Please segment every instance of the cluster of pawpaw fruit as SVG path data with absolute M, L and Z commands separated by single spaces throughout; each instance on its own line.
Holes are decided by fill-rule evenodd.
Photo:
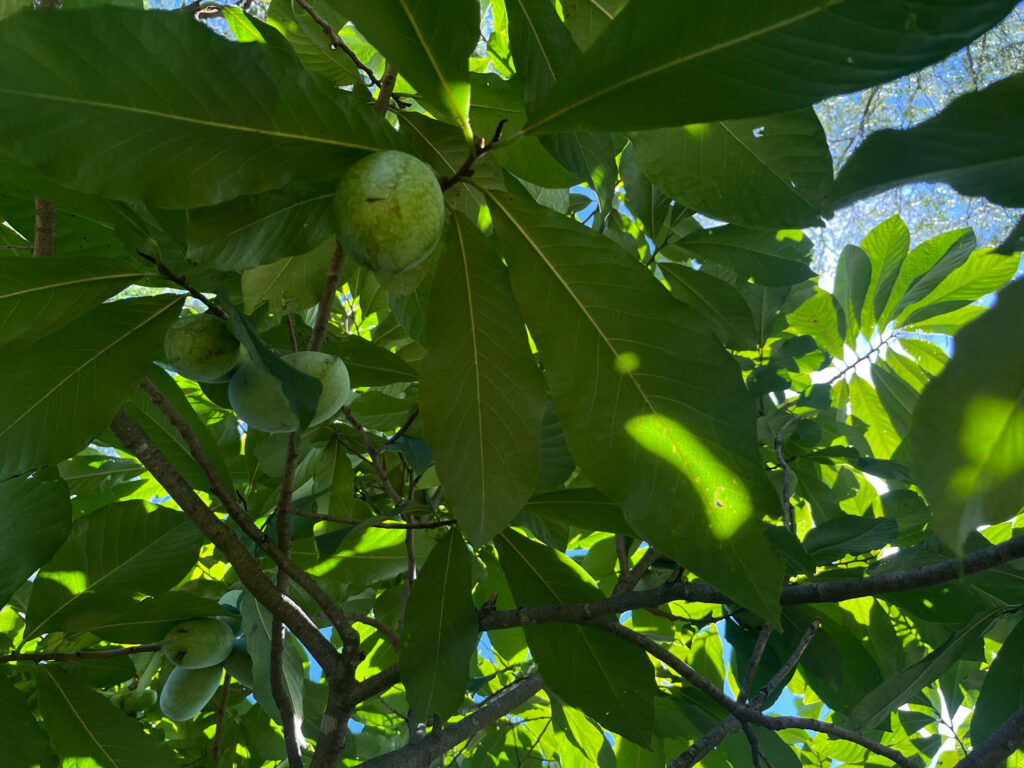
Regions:
M 180 374 L 195 381 L 207 383 L 228 382 L 228 398 L 235 413 L 251 427 L 269 432 L 289 432 L 297 429 L 300 423 L 283 390 L 280 380 L 261 363 L 253 360 L 222 318 L 210 313 L 183 316 L 171 326 L 164 340 L 165 360 Z M 315 416 L 311 424 L 321 423 L 332 416 L 353 397 L 348 371 L 341 358 L 321 352 L 303 351 L 284 355 L 282 360 L 298 370 L 320 380 L 322 389 Z

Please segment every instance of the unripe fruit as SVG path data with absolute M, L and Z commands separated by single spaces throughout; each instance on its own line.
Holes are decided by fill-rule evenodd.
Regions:
M 382 151 L 370 155 L 355 163 L 343 176 L 335 197 L 334 206 L 338 236 L 347 253 L 368 269 L 388 273 L 396 273 L 415 267 L 429 256 L 440 238 L 444 224 L 445 211 L 443 193 L 431 168 L 415 157 L 399 151 Z
M 157 695 L 154 690 L 147 688 L 142 688 L 131 691 L 124 695 L 120 701 L 120 705 L 123 711 L 130 715 L 136 715 L 154 706 L 157 702 Z
M 181 667 L 194 669 L 210 667 L 222 663 L 231 652 L 234 640 L 234 631 L 224 622 L 215 618 L 201 618 L 187 621 L 177 625 L 168 632 L 162 643 L 161 648 L 166 657 L 175 664 Z
M 292 409 L 278 378 L 257 362 L 243 365 L 230 380 L 229 396 L 232 407 L 238 416 L 250 426 L 268 432 L 290 432 L 299 428 L 299 419 Z M 310 424 L 317 424 L 329 418 L 350 401 L 352 394 L 348 371 L 341 359 L 324 353 L 306 351 L 285 355 L 282 359 L 300 371 L 321 380 L 322 388 L 316 413 Z
M 159 700 L 161 710 L 168 719 L 178 722 L 192 719 L 200 712 L 213 696 L 220 684 L 224 672 L 219 665 L 200 669 L 191 669 L 183 667 L 175 667 L 168 677 L 160 694 Z
M 207 313 L 187 316 L 179 319 L 171 326 L 164 340 L 165 360 L 180 374 L 195 381 L 208 382 L 226 381 L 233 369 L 243 361 L 243 349 L 222 318 Z

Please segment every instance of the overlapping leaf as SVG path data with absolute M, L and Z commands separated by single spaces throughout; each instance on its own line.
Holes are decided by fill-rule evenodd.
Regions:
M 540 427 L 544 404 L 544 384 L 532 359 L 521 316 L 510 287 L 507 272 L 488 241 L 472 223 L 457 215 L 448 226 L 448 237 L 435 278 L 427 330 L 428 351 L 421 378 L 421 415 L 453 512 L 475 546 L 490 540 L 518 513 L 533 491 L 540 461 Z
M 0 478 L 63 459 L 83 448 L 103 429 L 140 380 L 161 344 L 168 325 L 177 317 L 182 300 L 176 295 L 164 295 L 102 304 L 65 327 L 49 335 L 45 344 L 37 345 L 0 358 L 0 391 L 5 392 L 0 404 Z
M 97 614 L 118 615 L 132 605 L 132 598 L 138 594 L 159 594 L 176 584 L 195 563 L 202 537 L 184 515 L 165 508 L 158 508 L 148 511 L 142 501 L 130 501 L 111 505 L 76 521 L 67 540 L 34 581 L 26 618 L 26 635 L 31 636 L 61 628 L 78 617 L 90 622 Z
M 145 273 L 119 260 L 79 256 L 63 258 L 33 259 L 0 255 L 0 347 L 9 353 L 73 321 Z
M 42 666 L 38 674 L 39 706 L 54 749 L 67 765 L 98 765 L 104 768 L 173 768 L 176 762 L 166 744 L 143 731 L 140 723 L 117 709 L 110 701 L 72 676 L 53 666 Z
M 641 649 L 598 628 L 578 625 L 548 624 L 524 627 L 531 650 L 546 684 L 567 703 L 581 709 L 604 726 L 642 744 L 649 743 L 653 718 L 655 684 L 653 667 Z M 584 571 L 563 554 L 525 537 L 510 529 L 497 539 L 500 561 L 516 603 L 523 606 L 593 601 L 604 597 Z
M 67 483 L 51 468 L 26 477 L 13 478 L 0 483 L 0 560 L 5 564 L 0 576 L 0 605 L 6 604 L 15 591 L 37 570 L 44 565 L 64 542 L 71 530 L 71 508 Z
M 999 21 L 1016 5 L 1015 0 L 970 0 L 913 2 L 909 0 L 789 0 L 767 3 L 756 0 L 710 3 L 699 0 L 632 0 L 541 102 L 525 130 L 530 131 L 557 131 L 575 127 L 633 130 L 754 116 L 808 106 L 828 96 L 855 91 L 919 69 L 964 46 Z
M 463 701 L 470 681 L 470 667 L 478 639 L 478 620 L 471 596 L 471 574 L 472 558 L 460 534 L 453 530 L 435 546 L 413 585 L 406 611 L 401 643 L 400 671 L 414 717 L 423 720 L 436 714 L 444 720 L 451 716 Z
M 1019 128 L 1024 115 L 1024 74 L 1015 74 L 979 92 L 962 96 L 932 119 L 910 129 L 879 131 L 868 137 L 842 169 L 837 179 L 837 196 L 844 205 L 894 187 L 918 181 L 946 182 L 963 195 L 982 196 L 1001 206 L 1024 207 L 1024 189 L 1018 180 L 1024 171 L 1024 135 Z
M 670 258 L 695 259 L 703 263 L 719 264 L 734 270 L 742 279 L 751 278 L 760 285 L 776 287 L 792 285 L 803 281 L 814 275 L 809 266 L 814 243 L 797 231 L 772 232 L 727 225 L 698 231 L 687 235 L 663 251 Z
M 632 139 L 637 163 L 656 186 L 678 202 L 709 216 L 741 226 L 779 228 L 820 226 L 822 217 L 831 215 L 832 161 L 824 131 L 813 110 L 805 110 L 725 122 L 695 124 L 635 134 Z
M 1019 513 L 1024 492 L 1024 338 L 1019 330 L 1024 326 L 1024 282 L 1017 281 L 1003 290 L 991 310 L 956 336 L 954 356 L 943 372 L 925 389 L 915 411 L 910 436 L 913 447 L 914 476 L 930 503 L 936 532 L 950 545 L 960 549 L 968 534 L 981 524 L 1001 522 Z
M 476 0 L 342 0 L 339 5 L 355 24 L 357 28 L 397 69 L 400 74 L 416 87 L 429 106 L 460 125 L 467 140 L 473 136 L 468 124 L 469 85 L 468 58 L 479 38 L 480 8 Z
M 734 362 L 694 314 L 676 301 L 630 256 L 605 237 L 512 194 L 488 196 L 501 248 L 510 266 L 513 289 L 541 354 L 552 395 L 574 457 L 601 490 L 620 505 L 633 528 L 643 538 L 753 610 L 775 617 L 782 565 L 765 545 L 760 515 L 779 503 L 761 468 L 755 447 L 754 411 Z
M 7 52 L 0 63 L 0 154 L 31 164 L 58 183 L 119 199 L 143 200 L 167 208 L 195 207 L 279 187 L 293 180 L 314 181 L 337 178 L 343 168 L 368 151 L 396 146 L 395 133 L 355 96 L 308 72 L 297 62 L 261 44 L 235 44 L 194 22 L 189 15 L 150 12 L 107 6 L 43 16 L 30 11 L 14 15 L 0 23 L 0 47 Z M 79 51 L 79 58 L 64 55 L 69 49 Z

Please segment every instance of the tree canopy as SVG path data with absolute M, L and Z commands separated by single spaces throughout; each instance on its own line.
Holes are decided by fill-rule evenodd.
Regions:
M 262 21 L 239 6 L 197 2 L 177 11 L 144 10 L 136 1 L 67 0 L 61 9 L 0 0 L 0 720 L 5 768 L 453 766 L 1024 766 L 1024 536 L 1015 535 L 1024 499 L 1024 284 L 1017 280 L 1021 227 L 998 247 L 980 247 L 970 227 L 919 238 L 894 214 L 842 250 L 828 291 L 812 268 L 813 230 L 860 199 L 918 182 L 940 183 L 1004 209 L 1024 208 L 1024 72 L 948 96 L 938 114 L 907 128 L 871 130 L 837 171 L 815 104 L 921 71 L 979 39 L 1013 11 L 1017 0 L 271 0 Z M 379 223 L 386 261 L 351 226 L 352 208 L 410 194 L 444 200 L 443 235 L 422 259 L 395 255 L 419 221 L 398 209 Z M 385 150 L 413 156 L 434 174 L 376 192 L 335 194 L 354 164 Z

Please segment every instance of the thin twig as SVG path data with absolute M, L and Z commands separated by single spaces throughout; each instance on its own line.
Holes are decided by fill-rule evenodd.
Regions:
M 373 627 L 385 635 L 390 643 L 397 652 L 400 648 L 400 640 L 398 634 L 389 626 L 377 618 L 356 613 L 346 612 L 345 616 L 350 622 L 363 624 Z
M 339 241 L 335 240 L 318 306 L 317 315 L 307 347 L 308 351 L 321 351 L 326 337 L 330 316 L 337 290 L 344 261 L 344 250 Z
M 396 432 L 385 440 L 385 444 L 388 445 L 392 444 L 405 434 L 415 421 L 419 414 L 419 408 L 417 407 L 409 415 L 406 420 Z
M 0 245 L 0 250 L 23 250 L 32 251 L 34 246 L 29 245 Z
M 777 459 L 783 469 L 782 498 L 783 525 L 788 530 L 795 533 L 794 512 L 791 496 L 792 469 L 784 457 L 782 435 L 784 430 L 791 424 L 798 420 L 801 416 L 792 416 L 780 426 L 775 435 L 774 446 Z
M 626 577 L 630 570 L 630 561 L 625 539 L 625 535 L 617 532 L 614 536 L 615 550 L 619 568 L 620 580 Z
M 370 68 L 361 62 L 354 52 L 340 38 L 329 22 L 322 18 L 306 0 L 296 0 L 297 4 L 304 9 L 309 16 L 318 24 L 328 37 L 332 49 L 341 51 L 346 54 L 371 82 L 374 86 L 379 86 L 380 82 Z
M 33 251 L 31 255 L 35 258 L 54 256 L 57 219 L 57 209 L 55 203 L 36 196 L 34 204 L 35 217 Z
M 299 351 L 299 346 L 294 323 L 291 313 L 287 313 L 285 316 L 285 323 L 288 330 L 291 349 L 293 353 Z
M 457 524 L 456 520 L 445 520 L 421 522 L 394 523 L 387 522 L 390 518 L 386 516 L 365 519 L 349 518 L 295 508 L 290 513 L 312 519 L 349 525 L 363 525 L 367 527 L 372 527 L 386 529 L 398 529 L 402 530 L 413 529 L 433 529 Z
M 492 150 L 500 141 L 506 120 L 502 119 L 498 124 L 490 142 L 486 142 L 482 139 L 477 140 L 474 148 L 462 165 L 453 175 L 441 180 L 440 185 L 443 191 L 450 188 L 460 181 L 472 175 L 474 163 L 483 155 Z
M 404 498 L 394 488 L 388 476 L 386 468 L 380 458 L 380 453 L 370 439 L 365 429 L 348 406 L 343 406 L 341 411 L 345 417 L 356 431 L 359 438 L 370 459 L 370 463 L 381 482 L 383 488 L 398 508 L 404 503 Z
M 161 275 L 185 290 L 194 298 L 206 306 L 208 311 L 223 319 L 227 319 L 227 313 L 208 299 L 205 295 L 190 285 L 185 276 L 175 274 L 157 258 L 136 249 L 136 253 L 145 260 L 155 265 L 158 271 Z
M 766 622 L 763 626 L 756 642 L 747 667 L 744 679 L 741 685 L 737 699 L 742 703 L 746 703 L 756 673 L 773 630 L 772 625 Z
M 647 572 L 652 564 L 657 560 L 660 555 L 653 547 L 649 546 L 638 563 L 629 570 L 623 573 L 613 589 L 612 593 L 613 595 L 631 591 Z
M 227 703 L 230 691 L 230 686 L 232 678 L 230 674 L 225 669 L 225 673 L 221 688 L 221 694 L 216 711 L 215 726 L 215 730 L 211 742 L 210 753 L 213 763 L 217 764 L 219 760 L 221 752 L 221 743 L 223 735 L 223 728 Z
M 0 655 L 0 662 L 16 662 L 20 661 L 43 662 L 54 662 L 109 658 L 126 655 L 157 652 L 161 650 L 161 643 L 152 643 L 140 645 L 119 647 L 96 650 L 87 650 L 68 652 L 38 653 L 17 653 Z

